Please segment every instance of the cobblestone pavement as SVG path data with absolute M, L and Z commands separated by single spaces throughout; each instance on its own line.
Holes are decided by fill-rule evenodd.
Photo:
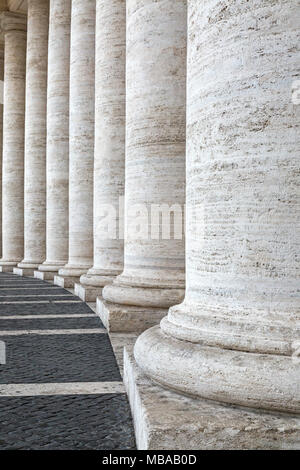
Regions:
M 127 399 L 120 374 L 108 335 L 100 320 L 88 306 L 70 292 L 43 281 L 31 278 L 23 278 L 7 273 L 0 273 L 0 450 L 86 449 L 123 450 L 135 448 L 133 424 Z M 1 364 L 4 356 L 3 346 L 5 345 L 5 364 Z

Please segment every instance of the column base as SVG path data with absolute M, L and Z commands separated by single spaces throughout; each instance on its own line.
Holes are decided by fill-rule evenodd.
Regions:
M 34 277 L 34 268 L 24 268 L 16 267 L 13 269 L 13 273 L 16 275 L 24 277 Z
M 7 266 L 1 265 L 0 268 L 0 273 L 13 273 L 14 266 Z
M 82 275 L 80 279 L 80 283 L 85 286 L 92 287 L 100 287 L 102 288 L 107 285 L 111 284 L 119 273 L 118 272 L 114 273 L 112 273 L 112 271 L 99 270 L 92 268 L 86 274 Z
M 10 261 L 0 260 L 0 272 L 5 273 L 13 273 L 13 269 L 18 266 L 19 261 Z
M 79 283 L 75 283 L 74 288 L 75 295 L 85 302 L 96 302 L 97 296 L 101 296 L 103 288 L 102 287 L 98 287 L 86 286 Z
M 167 313 L 167 309 L 146 307 L 141 307 L 122 305 L 106 301 L 101 297 L 97 297 L 97 313 L 105 327 L 110 332 L 140 333 L 153 326 L 158 324 Z
M 138 306 L 144 308 L 146 307 L 163 308 L 167 309 L 176 304 L 181 303 L 184 297 L 185 290 L 180 288 L 163 288 L 148 286 L 137 286 L 123 285 L 118 283 L 118 277 L 117 280 L 112 284 L 105 287 L 103 291 L 103 296 L 106 301 L 123 305 Z
M 54 278 L 54 284 L 63 288 L 74 288 L 75 283 L 78 283 L 80 278 L 78 275 L 77 277 L 71 276 L 67 276 L 55 275 Z
M 58 274 L 60 276 L 64 277 L 68 277 L 73 278 L 71 277 L 78 278 L 79 278 L 87 273 L 88 267 L 80 267 L 69 265 L 67 265 L 59 269 Z
M 180 340 L 165 334 L 159 326 L 155 326 L 142 334 L 137 340 L 134 350 L 136 361 L 146 375 L 156 382 L 171 389 L 194 397 L 207 399 L 236 405 L 288 413 L 300 414 L 300 389 L 299 385 L 300 369 L 300 362 L 298 357 L 294 357 L 275 354 L 266 354 L 226 349 Z M 163 318 L 162 324 L 168 320 Z
M 63 269 L 66 264 L 66 262 L 61 262 L 55 261 L 53 262 L 49 261 L 45 261 L 45 262 L 39 265 L 38 268 L 39 271 L 45 272 L 49 271 L 50 272 L 57 272 L 61 269 Z
M 57 271 L 53 272 L 49 271 L 34 271 L 34 277 L 41 280 L 46 281 L 52 281 L 54 280 L 54 276 L 57 275 Z
M 165 389 L 155 384 L 143 374 L 135 362 L 131 350 L 126 347 L 124 353 L 124 383 L 128 395 L 135 426 L 137 449 L 142 450 L 266 450 L 295 450 L 299 448 L 300 440 L 300 418 L 288 415 L 260 412 L 256 410 L 239 408 L 207 400 L 187 397 Z

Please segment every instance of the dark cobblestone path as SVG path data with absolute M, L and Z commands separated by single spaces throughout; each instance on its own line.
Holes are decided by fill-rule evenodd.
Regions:
M 81 449 L 122 450 L 135 448 L 133 425 L 129 406 L 113 351 L 107 333 L 100 320 L 88 306 L 70 292 L 43 281 L 31 278 L 23 278 L 7 273 L 0 273 L 0 450 L 62 450 Z

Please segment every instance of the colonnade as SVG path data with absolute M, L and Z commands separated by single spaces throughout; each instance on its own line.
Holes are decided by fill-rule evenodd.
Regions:
M 27 38 L 25 17 L 9 12 L 1 13 L 1 27 L 5 35 L 2 195 L 3 212 L 1 270 L 24 274 L 52 280 L 60 286 L 73 287 L 83 300 L 96 302 L 99 315 L 109 330 L 142 332 L 135 346 L 135 358 L 140 369 L 157 383 L 193 397 L 276 412 L 300 413 L 299 308 L 299 173 L 297 119 L 299 108 L 291 100 L 291 89 L 297 73 L 297 28 L 293 0 L 267 2 L 259 0 L 218 2 L 204 0 L 29 0 Z M 162 208 L 166 208 L 171 227 L 169 235 L 164 236 Z M 186 214 L 186 242 L 182 232 Z

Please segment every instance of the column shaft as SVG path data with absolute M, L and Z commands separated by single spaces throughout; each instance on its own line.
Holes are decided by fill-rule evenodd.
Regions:
M 102 287 L 113 280 L 114 276 L 121 273 L 123 268 L 123 235 L 118 228 L 123 225 L 123 221 L 119 219 L 119 199 L 124 196 L 125 170 L 125 67 L 126 45 L 126 6 L 124 0 L 97 0 L 96 43 L 96 71 L 95 82 L 96 86 L 95 107 L 95 151 L 94 174 L 94 266 L 80 280 L 87 291 L 90 287 L 90 295 L 100 294 Z M 112 219 L 112 228 L 110 232 L 109 223 Z
M 78 277 L 86 272 L 93 264 L 93 176 L 94 142 L 95 74 L 95 15 L 96 5 L 95 0 L 72 0 L 71 27 L 70 89 L 70 144 L 69 159 L 69 253 L 68 264 L 58 272 L 61 277 Z
M 49 0 L 28 0 L 27 62 L 26 67 L 26 101 L 25 124 L 24 197 L 24 260 L 17 266 L 22 269 L 18 274 L 31 274 L 45 258 L 46 234 L 46 118 L 47 96 L 47 60 L 48 36 Z
M 149 1 L 128 0 L 127 5 L 127 70 L 126 139 L 125 227 L 125 245 L 124 270 L 111 286 L 106 286 L 102 292 L 105 300 L 119 304 L 146 307 L 169 307 L 183 298 L 184 290 L 184 245 L 183 228 L 177 232 L 182 223 L 185 198 L 185 152 L 186 26 L 186 0 Z M 162 219 L 170 230 L 169 236 L 164 234 L 159 212 L 165 212 Z M 174 228 L 171 214 L 173 210 L 178 213 L 174 216 Z M 153 210 L 158 212 L 153 216 Z
M 254 407 L 291 412 L 300 412 L 300 361 L 296 358 L 300 337 L 299 265 L 297 258 L 299 251 L 299 184 L 296 154 L 299 144 L 299 133 L 297 127 L 297 108 L 292 102 L 291 91 L 297 68 L 297 33 L 295 8 L 293 0 L 272 2 L 232 0 L 225 9 L 218 9 L 212 0 L 191 0 L 189 7 L 187 138 L 187 291 L 184 303 L 170 309 L 168 317 L 161 322 L 161 326 L 149 330 L 138 339 L 135 349 L 136 360 L 143 370 L 157 381 L 183 392 L 219 401 Z
M 69 210 L 68 206 L 69 202 L 68 194 L 69 188 L 69 85 L 70 63 L 70 39 L 71 17 L 71 0 L 50 0 L 48 55 L 48 84 L 47 107 L 47 230 L 46 261 L 39 267 L 39 271 L 54 275 L 68 260 L 68 239 L 69 223 L 68 216 Z
M 24 133 L 25 99 L 26 52 L 26 16 L 6 12 L 1 15 L 1 27 L 5 35 L 4 94 L 3 135 L 2 198 L 2 206 L 3 210 L 2 217 L 3 230 L 2 235 L 2 258 L 0 264 L 2 271 L 11 270 L 23 258 L 24 248 L 24 161 Z
M 0 83 L 1 87 L 0 94 L 0 257 L 2 257 L 2 164 L 3 142 L 3 102 L 4 70 L 4 43 L 0 43 Z

